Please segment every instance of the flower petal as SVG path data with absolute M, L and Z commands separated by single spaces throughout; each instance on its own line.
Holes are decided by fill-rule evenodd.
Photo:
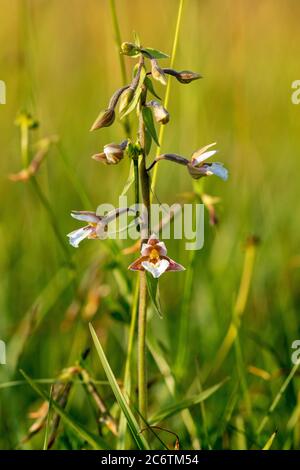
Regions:
M 71 214 L 72 217 L 78 220 L 80 220 L 92 223 L 97 223 L 102 219 L 98 216 L 97 216 L 95 212 L 85 211 L 72 211 Z
M 128 269 L 134 271 L 144 271 L 144 269 L 142 265 L 142 261 L 143 262 L 147 260 L 147 257 L 143 256 L 141 257 L 140 257 L 131 264 L 129 265 Z
M 209 144 L 199 149 L 193 153 L 191 159 L 192 161 L 197 158 L 204 154 L 208 149 L 216 145 L 216 142 Z
M 205 152 L 200 155 L 196 157 L 192 158 L 192 162 L 193 166 L 197 165 L 201 163 L 217 153 L 217 150 L 213 150 Z
M 173 260 L 168 257 L 167 257 L 163 259 L 166 259 L 169 263 L 169 267 L 168 265 L 167 271 L 175 271 L 173 272 L 179 271 L 183 271 L 186 269 L 182 265 Z
M 169 261 L 166 259 L 162 259 L 155 264 L 148 261 L 143 261 L 141 264 L 144 269 L 151 273 L 154 278 L 158 278 L 159 277 L 168 269 L 169 265 Z
M 80 242 L 86 238 L 90 236 L 94 229 L 92 228 L 94 227 L 87 226 L 71 232 L 72 233 L 67 234 L 68 239 L 69 237 L 69 242 L 73 247 L 78 248 Z
M 206 175 L 211 175 L 213 174 L 219 177 L 223 180 L 226 181 L 228 178 L 228 170 L 225 168 L 224 168 L 223 164 L 219 163 L 213 163 L 207 167 Z

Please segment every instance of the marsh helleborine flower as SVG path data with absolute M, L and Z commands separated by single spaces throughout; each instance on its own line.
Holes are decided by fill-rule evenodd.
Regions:
M 208 176 L 215 175 L 219 177 L 225 181 L 228 179 L 228 170 L 224 167 L 222 163 L 215 162 L 211 163 L 202 163 L 206 160 L 212 156 L 217 153 L 217 150 L 212 150 L 208 151 L 207 149 L 217 144 L 213 143 L 208 145 L 193 153 L 190 161 L 188 162 L 187 167 L 190 174 L 194 179 L 198 179 L 203 176 Z
M 128 269 L 135 271 L 147 271 L 151 273 L 154 278 L 160 277 L 164 272 L 169 271 L 181 271 L 185 270 L 185 268 L 167 256 L 167 250 L 165 244 L 157 239 L 156 235 L 152 234 L 147 243 L 143 243 L 141 250 L 141 257 L 140 257 L 130 265 Z
M 166 85 L 167 82 L 166 77 L 162 69 L 160 68 L 156 59 L 151 59 L 151 73 L 153 78 L 158 81 L 164 85 Z
M 215 162 L 211 163 L 205 163 L 203 162 L 209 158 L 217 152 L 217 150 L 212 150 L 208 151 L 209 148 L 215 145 L 215 143 L 212 143 L 194 152 L 190 160 L 180 155 L 174 154 L 163 154 L 156 157 L 152 164 L 148 167 L 147 171 L 150 171 L 157 162 L 161 160 L 168 160 L 173 162 L 179 164 L 186 166 L 191 176 L 195 179 L 199 179 L 200 177 L 207 176 L 215 175 L 219 177 L 225 181 L 228 177 L 228 170 L 224 167 L 222 163 Z
M 108 229 L 108 224 L 125 212 L 129 212 L 129 208 L 121 208 L 119 209 L 115 209 L 109 212 L 104 216 L 98 216 L 95 212 L 85 211 L 72 211 L 71 214 L 72 217 L 78 220 L 88 222 L 88 225 L 81 228 L 73 231 L 67 235 L 69 239 L 69 242 L 73 247 L 78 248 L 80 242 L 86 238 L 91 239 L 103 239 Z
M 111 143 L 104 146 L 103 152 L 93 155 L 92 157 L 94 160 L 102 162 L 109 165 L 112 164 L 116 164 L 120 162 L 123 158 L 124 156 L 124 150 L 126 149 L 128 141 L 124 140 L 119 144 Z

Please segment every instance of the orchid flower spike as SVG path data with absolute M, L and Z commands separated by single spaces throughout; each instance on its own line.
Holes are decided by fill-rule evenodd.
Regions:
M 217 153 L 217 150 L 207 150 L 216 144 L 215 142 L 204 147 L 193 153 L 191 159 L 187 165 L 189 173 L 194 179 L 198 179 L 203 176 L 208 176 L 215 175 L 219 177 L 225 181 L 228 179 L 228 170 L 224 167 L 222 163 L 212 162 L 214 163 L 206 163 L 205 161 L 209 158 Z
M 140 257 L 130 265 L 128 269 L 135 271 L 147 271 L 151 273 L 154 278 L 160 277 L 164 272 L 169 271 L 181 271 L 185 270 L 185 268 L 167 256 L 167 250 L 164 242 L 159 241 L 155 234 L 152 234 L 147 243 L 143 243 L 141 250 L 141 257 Z
M 92 156 L 93 159 L 109 165 L 118 163 L 123 159 L 124 155 L 124 150 L 125 150 L 127 146 L 128 140 L 124 140 L 119 144 L 111 143 L 104 146 L 103 152 L 96 154 Z
M 129 208 L 119 208 L 113 210 L 109 212 L 104 216 L 97 215 L 95 212 L 85 211 L 72 211 L 71 214 L 72 217 L 78 220 L 87 222 L 87 225 L 79 229 L 73 231 L 68 234 L 69 242 L 73 247 L 78 248 L 80 242 L 86 238 L 91 239 L 103 239 L 106 237 L 106 233 L 108 229 L 108 224 L 114 220 L 122 214 L 129 211 Z

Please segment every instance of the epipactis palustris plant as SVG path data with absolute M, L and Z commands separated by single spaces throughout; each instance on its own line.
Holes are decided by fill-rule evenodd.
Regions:
M 104 150 L 92 156 L 94 160 L 109 165 L 117 165 L 126 157 L 132 160 L 134 168 L 135 184 L 135 202 L 139 204 L 140 192 L 142 196 L 142 202 L 146 210 L 147 216 L 140 225 L 141 241 L 141 256 L 129 266 L 130 271 L 140 271 L 140 282 L 138 334 L 138 370 L 139 412 L 145 419 L 147 415 L 147 391 L 145 357 L 146 318 L 147 298 L 148 275 L 156 280 L 164 273 L 172 271 L 183 271 L 185 268 L 167 256 L 167 250 L 164 242 L 160 241 L 157 234 L 152 233 L 150 223 L 150 171 L 160 160 L 165 160 L 185 166 L 192 178 L 197 179 L 213 175 L 217 176 L 224 180 L 228 178 L 228 172 L 221 163 L 206 161 L 218 151 L 211 149 L 215 144 L 210 144 L 193 153 L 190 160 L 175 153 L 167 153 L 159 155 L 147 165 L 152 142 L 159 145 L 156 131 L 155 122 L 162 125 L 168 124 L 170 118 L 169 113 L 162 104 L 154 88 L 153 80 L 166 85 L 168 76 L 174 77 L 180 84 L 188 84 L 200 78 L 200 74 L 186 70 L 180 71 L 169 68 L 160 67 L 159 60 L 167 58 L 167 54 L 155 49 L 141 46 L 139 41 L 136 37 L 135 43 L 126 42 L 121 45 L 121 53 L 127 56 L 139 59 L 133 70 L 133 77 L 131 83 L 120 88 L 113 94 L 106 109 L 100 112 L 91 129 L 91 131 L 110 126 L 114 123 L 118 105 L 118 113 L 121 120 L 126 119 L 131 112 L 136 111 L 138 122 L 137 140 L 133 141 L 128 138 L 120 143 L 110 143 L 104 146 Z M 121 208 L 101 216 L 93 212 L 83 211 L 75 211 L 71 213 L 72 217 L 88 223 L 83 227 L 68 234 L 70 244 L 76 248 L 83 239 L 99 239 L 103 238 L 108 229 L 109 223 L 117 218 L 125 209 Z M 155 99 L 148 100 L 148 94 L 152 94 Z

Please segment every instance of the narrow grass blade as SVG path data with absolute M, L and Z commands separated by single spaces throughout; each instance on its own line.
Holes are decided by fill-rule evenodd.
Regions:
M 145 439 L 140 433 L 140 429 L 136 420 L 122 393 L 106 357 L 96 333 L 91 323 L 89 326 L 94 343 L 102 365 L 109 381 L 113 392 L 119 405 L 126 417 L 128 424 L 130 430 L 137 445 L 139 449 L 144 450 L 149 449 L 149 445 Z
M 90 444 L 92 448 L 99 450 L 100 449 L 108 450 L 109 448 L 106 442 L 102 438 L 98 436 L 94 436 L 93 434 L 86 430 L 79 424 L 69 415 L 65 411 L 56 401 L 52 399 L 51 401 L 51 405 L 65 423 L 69 426 L 79 435 L 86 441 Z M 25 379 L 32 388 L 39 396 L 48 402 L 50 401 L 50 397 L 28 376 L 25 372 L 21 370 L 21 374 L 23 375 Z
M 270 437 L 264 446 L 262 450 L 270 450 L 270 449 L 277 434 L 277 431 L 275 431 Z
M 295 364 L 285 381 L 283 383 L 273 401 L 267 413 L 262 420 L 260 426 L 258 427 L 257 434 L 259 435 L 264 429 L 269 420 L 270 417 L 276 408 L 278 404 L 286 390 L 289 384 L 293 378 L 297 371 L 300 365 L 300 361 L 299 363 Z
M 185 409 L 198 404 L 205 400 L 217 391 L 228 379 L 225 380 L 192 397 L 185 399 L 178 403 L 171 405 L 160 411 L 156 414 L 150 418 L 149 422 L 150 426 L 158 423 L 172 416 Z

